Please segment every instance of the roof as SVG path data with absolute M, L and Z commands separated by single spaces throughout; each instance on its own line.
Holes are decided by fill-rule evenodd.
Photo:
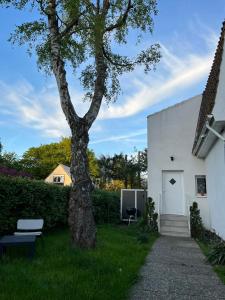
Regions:
M 68 175 L 69 176 L 71 176 L 70 169 L 71 168 L 67 166 L 62 164 L 58 164 L 61 166 L 62 166 L 65 171 Z
M 225 21 L 224 21 L 221 29 L 221 33 L 220 37 L 215 54 L 212 66 L 202 98 L 197 125 L 196 129 L 195 138 L 192 151 L 194 151 L 195 147 L 197 146 L 198 140 L 200 136 L 205 123 L 207 119 L 207 115 L 211 114 L 214 107 L 217 91 L 220 73 L 220 69 L 221 65 L 224 47 L 225 27 Z

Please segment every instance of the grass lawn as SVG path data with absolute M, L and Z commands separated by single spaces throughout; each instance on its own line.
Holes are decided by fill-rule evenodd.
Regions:
M 221 266 L 219 265 L 217 266 L 213 266 L 214 271 L 217 273 L 220 278 L 224 283 L 225 285 L 225 266 Z M 199 245 L 203 253 L 206 255 L 208 254 L 210 250 L 210 246 L 207 244 L 202 242 L 198 242 Z
M 32 262 L 16 249 L 10 249 L 9 253 L 0 262 L 0 300 L 23 299 L 37 300 L 58 299 L 62 300 L 69 299 L 83 300 L 88 299 L 104 300 L 111 299 L 115 300 L 120 299 L 126 299 L 130 287 L 137 279 L 139 269 L 143 263 L 148 252 L 157 237 L 153 234 L 147 244 L 139 244 L 136 238 L 137 234 L 135 226 L 119 226 L 106 225 L 98 227 L 98 243 L 95 250 L 84 250 L 72 249 L 71 247 L 69 234 L 67 230 L 58 231 L 44 236 L 44 244 L 43 248 L 40 241 L 37 242 L 36 255 Z

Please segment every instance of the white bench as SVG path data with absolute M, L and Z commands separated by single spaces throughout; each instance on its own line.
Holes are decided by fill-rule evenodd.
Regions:
M 17 230 L 19 231 L 14 232 L 14 236 L 15 235 L 19 236 L 24 235 L 22 236 L 26 235 L 41 236 L 42 234 L 42 232 L 44 221 L 43 219 L 19 219 L 17 222 Z

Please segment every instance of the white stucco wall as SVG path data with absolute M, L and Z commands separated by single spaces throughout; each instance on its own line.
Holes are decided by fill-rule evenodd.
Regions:
M 218 139 L 216 143 L 210 152 L 205 160 L 206 162 L 207 177 L 208 197 L 210 211 L 211 217 L 211 225 L 212 229 L 224 239 L 225 239 L 225 171 L 224 148 L 224 142 Z M 222 135 L 225 137 L 225 134 Z
M 208 197 L 211 219 L 211 225 L 214 230 L 225 240 L 225 162 L 224 141 L 217 139 L 216 143 L 212 147 L 205 160 L 206 164 L 207 177 Z M 225 121 L 225 56 L 225 52 L 223 52 L 222 61 L 220 68 L 220 72 L 218 85 L 217 92 L 215 100 L 215 104 L 212 113 L 214 117 L 215 121 Z M 221 134 L 225 137 L 225 133 Z
M 183 171 L 184 181 L 184 192 L 186 202 L 191 204 L 194 200 L 198 202 L 203 220 L 206 227 L 210 228 L 210 221 L 207 198 L 199 197 L 201 198 L 196 197 L 195 188 L 195 175 L 205 175 L 205 164 L 203 160 L 198 159 L 192 155 L 192 149 L 195 133 L 198 115 L 202 96 L 200 95 L 195 97 L 148 117 L 148 186 L 149 196 L 152 196 L 158 206 L 159 195 L 162 194 L 162 170 L 176 170 Z M 174 161 L 170 161 L 170 156 L 174 156 Z

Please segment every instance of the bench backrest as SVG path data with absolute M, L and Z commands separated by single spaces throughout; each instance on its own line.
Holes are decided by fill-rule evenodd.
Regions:
M 19 219 L 17 222 L 17 229 L 20 230 L 39 230 L 43 228 L 44 220 L 42 219 Z

